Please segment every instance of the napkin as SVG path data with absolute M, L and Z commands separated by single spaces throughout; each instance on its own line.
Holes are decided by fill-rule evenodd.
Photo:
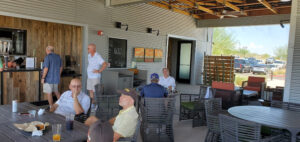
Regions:
M 39 109 L 38 113 L 39 117 L 41 114 L 42 116 L 45 111 L 45 109 Z
M 32 136 L 42 136 L 43 134 L 43 132 L 41 130 L 37 130 L 32 132 Z

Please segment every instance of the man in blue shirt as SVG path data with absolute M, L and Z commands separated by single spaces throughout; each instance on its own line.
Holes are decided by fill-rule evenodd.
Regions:
M 59 55 L 58 55 L 52 52 L 54 52 L 54 47 L 52 46 L 48 46 L 46 49 L 46 53 L 47 55 L 44 60 L 43 69 L 43 73 L 41 82 L 43 85 L 43 92 L 48 95 L 47 96 L 50 108 L 51 108 L 53 104 L 52 93 L 53 92 L 54 92 L 58 100 L 60 98 L 60 94 L 58 91 L 58 85 L 60 81 L 60 76 L 62 72 L 62 61 Z
M 167 89 L 162 86 L 159 83 L 158 85 L 159 79 L 159 75 L 157 73 L 153 73 L 153 75 L 152 73 L 150 77 L 151 79 L 151 83 L 143 87 L 143 88 L 140 94 L 142 97 L 153 98 L 160 98 L 167 97 L 168 93 Z

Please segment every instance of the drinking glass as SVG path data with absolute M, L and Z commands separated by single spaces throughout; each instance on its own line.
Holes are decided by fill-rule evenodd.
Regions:
M 65 116 L 66 120 L 65 119 L 66 125 L 66 129 L 70 131 L 71 130 L 73 130 L 73 126 L 74 118 L 75 115 L 73 114 L 69 114 Z
M 52 127 L 53 138 L 53 142 L 60 142 L 61 138 L 61 129 L 62 125 L 60 124 L 53 124 Z

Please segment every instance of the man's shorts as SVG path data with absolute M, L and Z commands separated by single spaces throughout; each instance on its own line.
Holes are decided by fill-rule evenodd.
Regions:
M 95 93 L 95 86 L 98 84 L 100 84 L 100 78 L 88 78 L 87 81 L 87 90 L 93 90 Z
M 44 83 L 43 86 L 43 92 L 49 94 L 51 94 L 53 92 L 58 92 L 58 84 L 52 84 Z

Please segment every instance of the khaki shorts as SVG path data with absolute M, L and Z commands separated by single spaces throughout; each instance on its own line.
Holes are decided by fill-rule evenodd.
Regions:
M 49 94 L 51 94 L 53 92 L 58 92 L 58 84 L 52 84 L 44 83 L 43 86 L 43 92 Z
M 96 79 L 92 78 L 94 79 L 88 78 L 87 81 L 87 90 L 93 90 L 95 93 L 95 86 L 98 84 L 100 84 L 100 78 L 94 78 Z

